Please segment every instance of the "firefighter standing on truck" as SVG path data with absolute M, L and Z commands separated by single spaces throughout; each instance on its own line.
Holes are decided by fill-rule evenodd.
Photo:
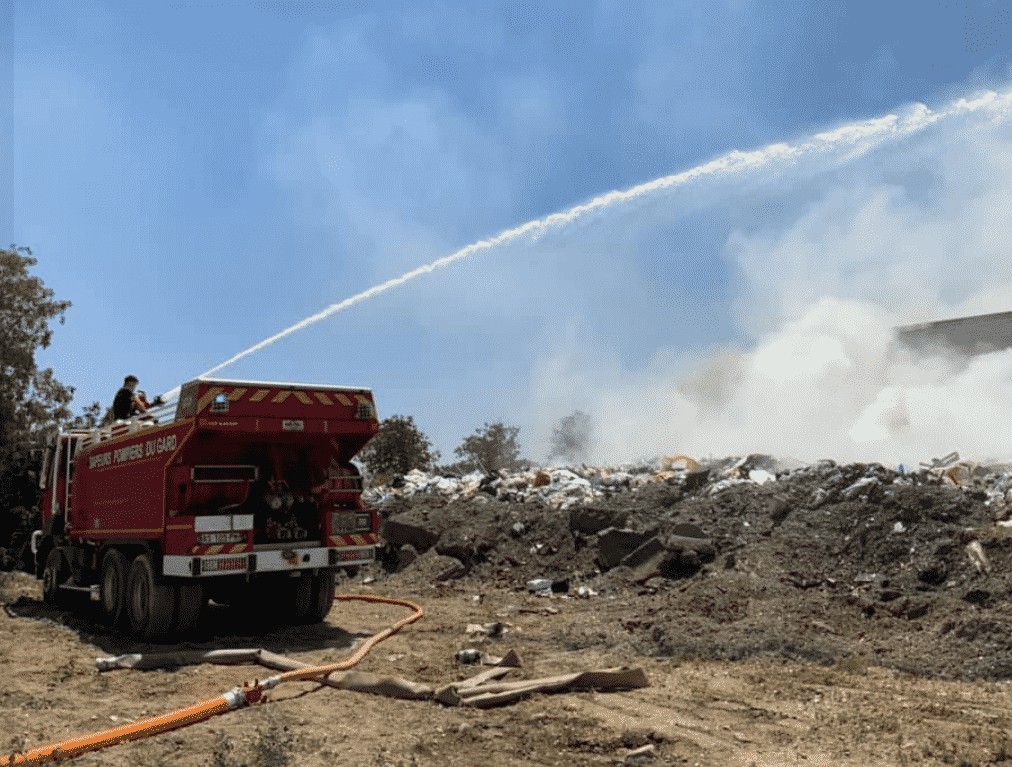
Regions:
M 142 393 L 133 394 L 139 381 L 136 376 L 130 375 L 124 379 L 124 385 L 116 394 L 113 405 L 113 415 L 115 420 L 125 420 L 137 414 L 147 414 L 149 406 Z M 156 406 L 162 404 L 161 397 L 157 397 L 152 404 Z

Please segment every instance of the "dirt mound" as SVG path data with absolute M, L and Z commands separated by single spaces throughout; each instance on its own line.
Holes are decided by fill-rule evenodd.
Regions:
M 959 485 L 938 471 L 905 476 L 876 463 L 839 465 L 826 461 L 773 474 L 771 460 L 751 456 L 687 470 L 624 472 L 592 469 L 540 481 L 502 477 L 498 488 L 472 477 L 469 486 L 421 484 L 411 496 L 389 498 L 382 506 L 392 547 L 410 543 L 420 553 L 460 562 L 448 577 L 519 590 L 538 578 L 565 585 L 556 590 L 573 594 L 582 585 L 599 600 L 610 596 L 638 600 L 615 613 L 615 624 L 572 637 L 572 643 L 627 644 L 645 655 L 735 659 L 768 655 L 826 663 L 870 652 L 877 662 L 924 675 L 952 678 L 1012 679 L 1012 644 L 1003 607 L 1012 587 L 1006 574 L 1012 553 L 1010 530 L 994 521 L 1004 514 L 1005 475 L 978 476 Z M 434 574 L 416 564 L 397 574 L 398 557 L 387 556 L 391 576 L 419 587 Z M 559 486 L 581 490 L 575 502 L 559 502 Z

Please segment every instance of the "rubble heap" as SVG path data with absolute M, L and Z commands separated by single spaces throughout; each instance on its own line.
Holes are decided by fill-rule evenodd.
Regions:
M 885 645 L 876 659 L 900 668 L 937 675 L 1012 678 L 1012 631 L 1001 609 L 1012 588 L 1007 573 L 1012 554 L 1012 473 L 1007 466 L 985 466 L 958 460 L 936 461 L 906 473 L 876 463 L 839 465 L 829 459 L 808 465 L 757 454 L 700 462 L 681 455 L 614 467 L 554 467 L 491 476 L 441 477 L 414 471 L 387 486 L 367 490 L 364 501 L 381 509 L 384 520 L 385 572 L 435 585 L 462 579 L 564 598 L 640 598 L 636 620 L 616 615 L 623 639 L 645 653 L 738 657 L 768 652 L 821 660 L 845 657 L 877 635 Z

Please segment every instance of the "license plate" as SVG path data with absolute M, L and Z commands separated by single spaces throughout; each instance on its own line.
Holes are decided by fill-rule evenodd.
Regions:
M 341 514 L 335 514 L 332 518 L 332 534 L 352 534 L 356 532 L 356 515 L 353 513 Z

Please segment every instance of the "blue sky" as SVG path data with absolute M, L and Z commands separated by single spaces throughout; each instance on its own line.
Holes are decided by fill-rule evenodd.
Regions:
M 214 373 L 221 377 L 366 385 L 376 393 L 381 417 L 411 414 L 448 462 L 463 439 L 487 421 L 519 425 L 525 456 L 542 459 L 552 424 L 579 407 L 596 420 L 593 460 L 610 461 L 669 452 L 724 453 L 763 450 L 794 455 L 927 460 L 927 452 L 1002 450 L 966 425 L 965 398 L 982 380 L 1002 382 L 973 413 L 1006 407 L 1005 358 L 989 354 L 987 370 L 913 361 L 882 363 L 883 330 L 894 324 L 1012 308 L 1007 250 L 990 228 L 1010 196 L 1002 158 L 1010 142 L 1004 106 L 979 106 L 927 123 L 957 100 L 1009 89 L 1008 3 L 583 1 L 542 3 L 330 2 L 165 3 L 35 2 L 0 3 L 9 75 L 4 144 L 12 148 L 13 193 L 0 211 L 4 242 L 30 246 L 39 260 L 34 272 L 72 307 L 37 361 L 75 389 L 75 412 L 97 399 L 106 407 L 127 372 L 150 394 L 168 391 L 313 314 L 501 232 L 725 157 L 778 144 L 796 147 L 852 123 L 887 118 L 918 129 L 857 141 L 832 138 L 800 158 L 777 159 L 632 195 L 544 229 L 542 234 L 483 248 L 331 315 Z M 860 420 L 888 432 L 870 441 L 850 433 Z M 874 407 L 912 426 L 885 428 Z

